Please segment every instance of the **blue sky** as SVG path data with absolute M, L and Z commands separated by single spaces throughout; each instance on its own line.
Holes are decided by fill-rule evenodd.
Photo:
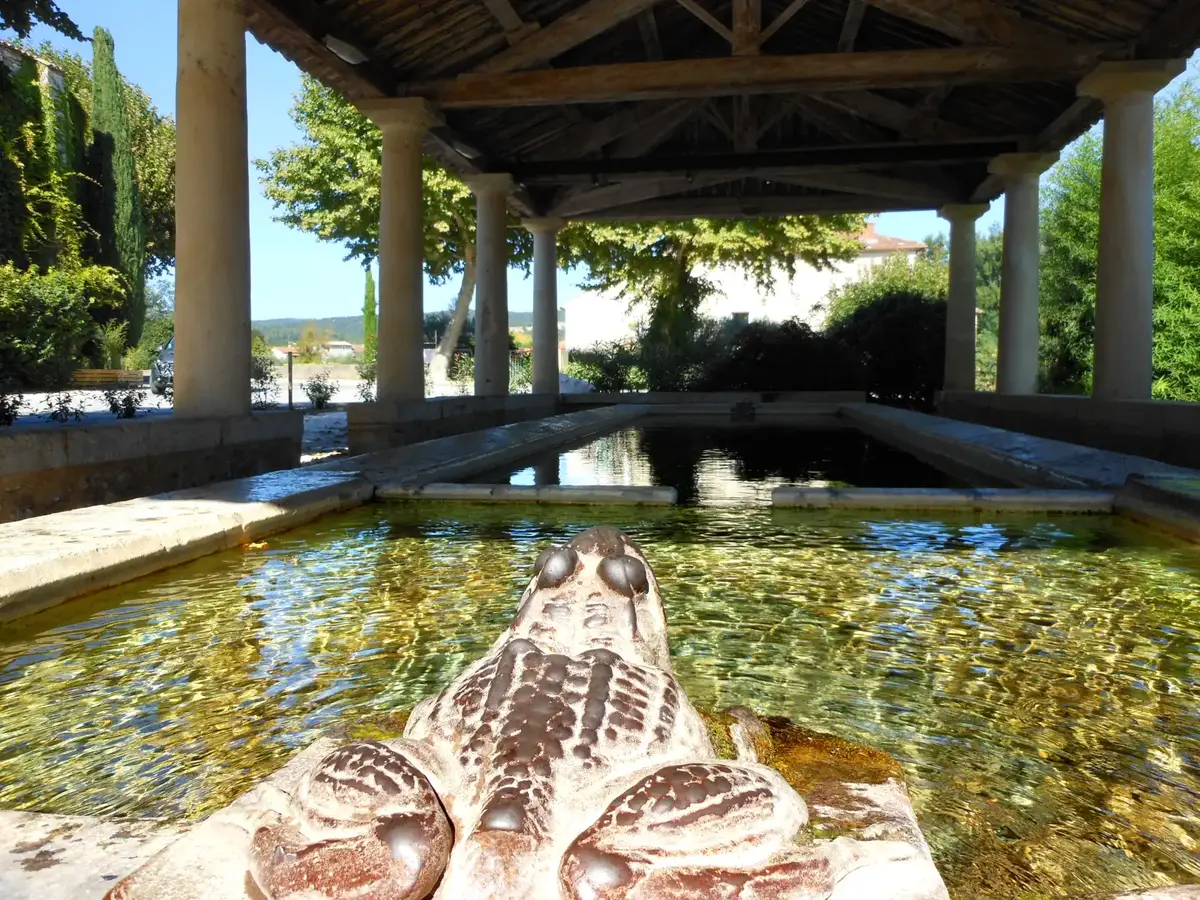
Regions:
M 310 318 L 353 315 L 361 310 L 363 277 L 360 264 L 344 261 L 342 249 L 272 221 L 272 205 L 264 198 L 252 172 L 250 209 L 253 277 L 252 312 L 255 319 L 286 317 Z M 124 0 L 120 3 L 99 3 L 94 0 L 58 0 L 59 4 L 87 34 L 101 24 L 114 35 L 118 65 L 125 77 L 147 91 L 161 112 L 174 113 L 176 60 L 176 3 L 171 0 Z M 299 86 L 300 72 L 294 65 L 248 36 L 249 149 L 251 159 L 265 156 L 274 149 L 297 141 L 299 134 L 287 113 Z M 946 229 L 934 212 L 889 213 L 878 217 L 880 233 L 917 240 Z M 532 309 L 531 282 L 520 273 L 510 272 L 510 309 L 520 311 Z M 425 306 L 428 311 L 443 309 L 452 304 L 458 286 L 453 282 L 442 286 L 426 285 Z M 91 47 L 68 40 L 42 26 L 31 36 L 34 42 L 48 41 L 88 57 Z M 560 272 L 559 288 L 561 302 L 576 293 L 577 274 Z M 1003 202 L 999 200 L 979 222 L 979 230 L 985 232 L 1002 219 Z

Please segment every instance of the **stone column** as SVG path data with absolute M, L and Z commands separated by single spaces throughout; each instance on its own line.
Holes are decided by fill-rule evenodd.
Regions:
M 475 396 L 506 396 L 509 392 L 509 336 L 507 282 L 508 261 L 506 200 L 513 186 L 511 176 L 504 174 L 483 174 L 466 178 L 466 183 L 475 195 L 477 204 L 477 282 L 476 305 Z
M 524 221 L 525 227 L 534 235 L 533 357 L 533 392 L 537 394 L 556 394 L 560 393 L 558 346 L 558 310 L 557 293 L 558 257 L 557 236 L 563 225 L 560 219 L 532 219 Z
M 938 214 L 951 224 L 950 240 L 949 291 L 947 310 L 945 364 L 945 391 L 975 391 L 976 375 L 976 291 L 977 279 L 975 222 L 989 209 L 990 204 L 960 204 L 943 207 Z
M 1101 99 L 1105 105 L 1099 246 L 1096 298 L 1093 396 L 1099 399 L 1150 399 L 1152 386 L 1154 222 L 1154 94 L 1185 69 L 1186 60 L 1151 60 L 1102 64 L 1079 84 L 1079 95 Z
M 377 403 L 393 404 L 425 399 L 423 347 L 423 283 L 422 141 L 428 128 L 437 121 L 435 114 L 424 100 L 417 98 L 361 101 L 358 108 L 380 128 L 383 134 L 379 244 L 379 296 L 377 370 Z
M 251 369 L 249 191 L 246 91 L 245 12 L 242 0 L 178 0 L 178 26 L 176 206 L 176 272 L 174 406 L 177 415 L 189 417 L 231 417 L 249 415 Z
M 997 387 L 1001 394 L 1033 394 L 1037 392 L 1039 341 L 1040 332 L 1038 307 L 1040 263 L 1039 209 L 1039 179 L 1041 174 L 1058 160 L 1058 154 L 1013 153 L 1000 156 L 993 160 L 989 171 L 1004 178 L 1005 208 Z

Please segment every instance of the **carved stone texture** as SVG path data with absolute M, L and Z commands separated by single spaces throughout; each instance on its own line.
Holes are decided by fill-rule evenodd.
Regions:
M 513 621 L 488 652 L 443 691 L 414 708 L 402 738 L 338 746 L 322 740 L 268 782 L 200 826 L 112 890 L 112 900 L 219 898 L 437 900 L 672 900 L 705 896 L 743 900 L 943 900 L 947 895 L 916 822 L 898 766 L 884 754 L 802 730 L 783 719 L 761 720 L 745 708 L 706 718 L 693 707 L 673 675 L 660 588 L 641 550 L 623 533 L 603 526 L 540 554 Z

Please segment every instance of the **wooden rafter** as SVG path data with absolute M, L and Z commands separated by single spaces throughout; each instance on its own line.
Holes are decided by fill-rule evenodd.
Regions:
M 311 0 L 289 3 L 289 12 L 285 12 L 269 0 L 247 0 L 248 26 L 256 33 L 285 29 L 302 49 L 308 69 L 339 85 L 350 100 L 377 99 L 388 96 L 387 86 L 390 79 L 370 65 L 352 66 L 337 57 L 323 42 L 322 38 L 327 32 L 328 24 L 322 20 L 320 10 Z M 424 143 L 425 152 L 460 175 L 479 174 L 487 164 L 486 158 L 471 158 L 460 150 L 462 142 L 451 128 L 442 124 L 428 131 Z M 527 191 L 521 188 L 510 196 L 509 204 L 520 216 L 535 216 L 537 211 Z
M 866 7 L 866 0 L 849 0 L 847 11 L 839 38 L 838 45 L 839 52 L 853 52 L 855 43 L 865 15 Z
M 543 158 L 585 157 L 628 135 L 657 122 L 664 116 L 671 116 L 680 105 L 688 104 L 692 101 L 660 101 L 637 105 L 620 111 L 599 121 L 582 123 L 555 138 L 552 147 L 536 155 L 534 159 Z
M 1018 12 L 994 0 L 866 0 L 869 4 L 893 15 L 904 18 L 967 43 L 977 44 L 992 43 L 1007 46 L 1039 47 L 1043 49 L 1065 43 L 1065 39 L 1054 31 L 1024 18 Z
M 904 163 L 938 165 L 990 159 L 997 155 L 1016 151 L 1019 145 L 1013 140 L 983 140 L 975 143 L 897 144 L 821 147 L 781 151 L 761 151 L 750 159 L 738 153 L 695 156 L 672 156 L 585 160 L 565 159 L 514 164 L 511 168 L 513 176 L 523 183 L 570 183 L 599 178 L 627 180 L 636 178 L 655 179 L 688 174 L 703 175 L 738 172 L 750 177 L 757 172 L 865 168 Z
M 925 204 L 934 207 L 953 202 L 958 198 L 939 187 L 915 181 L 867 172 L 843 172 L 803 175 L 778 175 L 772 180 L 823 190 L 836 191 Z
M 751 153 L 757 149 L 759 133 L 758 128 L 758 121 L 753 103 L 753 97 L 749 95 L 740 95 L 733 98 L 733 145 L 736 152 L 741 153 Z
M 931 111 L 912 107 L 870 91 L 847 91 L 823 95 L 824 102 L 842 109 L 867 121 L 894 131 L 903 137 L 927 136 L 950 140 L 978 138 L 978 134 L 971 129 L 940 119 Z
M 787 56 L 734 57 L 576 67 L 547 71 L 462 76 L 450 81 L 404 86 L 403 94 L 424 96 L 447 109 L 498 108 L 721 96 L 748 93 L 827 92 L 874 88 L 931 87 L 947 84 L 1075 80 L 1105 58 L 1118 58 L 1129 49 L 1122 44 L 1073 45 L 1051 55 L 1028 49 L 992 47 Z M 546 28 L 529 41 L 550 31 Z
M 881 143 L 890 138 L 888 132 L 860 117 L 849 114 L 842 109 L 827 102 L 829 95 L 793 99 L 795 108 L 802 118 L 837 140 L 852 143 Z
M 712 186 L 736 180 L 738 176 L 729 174 L 716 174 L 701 176 L 677 176 L 654 180 L 644 180 L 610 184 L 570 196 L 551 207 L 550 213 L 551 217 L 568 217 L 589 214 L 606 208 L 659 198 Z
M 531 68 L 548 62 L 556 57 L 652 7 L 660 0 L 590 0 L 581 7 L 568 13 L 488 60 L 475 70 L 480 73 L 502 73 Z
M 673 197 L 596 210 L 576 217 L 592 220 L 626 221 L 704 218 L 733 219 L 809 214 L 874 213 L 929 208 L 922 202 L 911 202 L 871 196 L 838 193 L 818 196 L 712 197 Z
M 760 52 L 762 25 L 762 13 L 761 0 L 733 0 L 732 52 L 736 56 L 754 56 Z
M 695 0 L 676 0 L 680 5 L 728 42 L 732 44 L 734 40 L 733 32 L 703 7 Z
M 798 13 L 808 4 L 811 0 L 792 0 L 788 7 L 782 12 L 760 33 L 760 46 L 764 44 L 780 30 Z
M 699 112 L 705 101 L 701 100 L 685 100 L 672 103 L 657 116 L 643 126 L 627 134 L 608 148 L 607 155 L 614 159 L 623 159 L 635 157 L 651 152 L 676 133 L 683 124 Z
M 488 9 L 507 34 L 516 34 L 526 29 L 526 24 L 508 0 L 482 0 Z
M 662 46 L 657 23 L 653 8 L 649 8 L 637 16 L 637 23 L 648 61 L 660 61 L 664 58 Z

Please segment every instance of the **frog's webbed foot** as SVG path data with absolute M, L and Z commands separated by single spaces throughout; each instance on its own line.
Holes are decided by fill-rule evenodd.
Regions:
M 289 897 L 388 900 L 419 900 L 430 894 L 447 865 L 453 840 L 451 825 L 430 780 L 404 753 L 374 741 L 352 744 L 328 754 L 302 781 L 296 796 L 295 822 L 277 816 L 254 833 L 250 856 L 250 873 L 259 890 L 272 900 L 284 900 Z
M 917 851 L 903 844 L 863 844 L 843 839 L 824 844 L 799 845 L 795 838 L 808 819 L 803 799 L 776 773 L 762 766 L 723 762 L 668 766 L 644 778 L 613 801 L 601 818 L 571 844 L 560 867 L 560 882 L 564 895 L 572 900 L 683 900 L 696 897 L 733 898 L 740 900 L 825 900 L 843 876 L 871 859 L 907 857 Z

